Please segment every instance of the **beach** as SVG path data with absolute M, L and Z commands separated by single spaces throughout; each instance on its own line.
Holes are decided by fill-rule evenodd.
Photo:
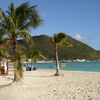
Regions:
M 73 71 L 60 71 L 65 75 L 63 76 L 54 76 L 55 70 L 50 70 L 42 69 L 40 70 L 41 69 L 34 71 L 30 71 L 24 72 L 24 77 L 22 81 L 21 82 L 17 82 L 13 83 L 13 74 L 11 71 L 10 74 L 7 76 L 0 76 L 0 100 L 100 100 L 100 73 L 98 72 L 91 72 Z

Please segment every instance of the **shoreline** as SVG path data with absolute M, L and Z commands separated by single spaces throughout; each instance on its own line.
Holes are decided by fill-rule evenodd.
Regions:
M 12 83 L 11 85 L 4 87 L 1 88 L 2 85 L 4 85 L 8 84 L 12 82 L 13 75 L 11 72 L 9 76 L 0 76 L 0 99 L 3 100 L 39 100 L 99 100 L 100 98 L 100 73 L 96 72 L 92 72 L 76 71 L 71 71 L 61 70 L 61 72 L 65 75 L 63 76 L 54 76 L 55 72 L 55 70 L 45 69 L 39 69 L 35 71 L 30 71 L 24 72 L 24 79 L 20 82 L 16 83 Z

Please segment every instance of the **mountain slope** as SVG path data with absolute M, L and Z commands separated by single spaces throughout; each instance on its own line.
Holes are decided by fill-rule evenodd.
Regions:
M 98 59 L 97 51 L 89 46 L 76 40 L 69 36 L 68 35 L 67 41 L 71 43 L 73 46 L 72 48 L 67 48 L 69 47 L 65 46 L 60 47 L 58 52 L 59 54 L 59 59 L 83 59 L 94 60 Z M 34 36 L 33 39 L 35 44 L 35 48 L 34 46 L 33 50 L 40 50 L 43 55 L 47 58 L 50 59 L 54 59 L 54 54 L 55 56 L 54 49 L 54 48 L 51 42 L 50 43 L 50 38 L 52 38 L 46 35 L 41 35 L 39 36 Z

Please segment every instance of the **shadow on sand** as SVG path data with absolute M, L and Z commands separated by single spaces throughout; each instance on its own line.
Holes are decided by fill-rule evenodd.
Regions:
M 24 75 L 24 77 L 56 77 L 60 76 L 63 77 L 65 75 L 61 73 L 61 75 L 58 75 L 58 76 L 54 74 L 48 75 Z
M 14 81 L 13 80 L 13 78 L 7 76 L 6 78 L 6 75 L 2 75 L 2 77 L 8 80 L 12 80 L 11 82 L 6 84 L 0 85 L 0 89 L 3 88 L 10 86 Z
M 55 75 L 24 75 L 24 77 L 53 77 Z
M 0 84 L 0 89 L 3 88 L 10 86 L 13 82 L 12 80 L 12 82 L 7 84 L 1 85 Z

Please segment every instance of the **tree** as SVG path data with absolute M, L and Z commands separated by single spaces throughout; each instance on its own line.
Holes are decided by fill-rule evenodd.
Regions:
M 31 60 L 31 67 L 34 60 L 34 62 L 35 62 L 40 59 L 46 59 L 42 54 L 40 51 L 37 50 L 33 52 L 33 54 L 32 52 L 30 56 Z
M 18 51 L 19 44 L 17 40 L 20 38 L 24 39 L 26 41 L 30 44 L 32 44 L 33 41 L 32 40 L 31 36 L 29 34 L 29 30 L 32 28 L 36 28 L 41 25 L 41 23 L 42 21 L 38 12 L 36 9 L 36 5 L 32 6 L 30 6 L 28 2 L 23 3 L 20 5 L 16 7 L 15 7 L 14 3 L 11 2 L 11 3 L 7 11 L 5 12 L 4 13 L 2 9 L 1 12 L 2 10 L 2 15 L 3 15 L 0 19 L 0 29 L 1 33 L 3 30 L 6 35 L 6 37 L 10 39 L 11 41 L 12 46 L 13 50 L 13 54 L 14 68 L 14 81 L 20 81 L 23 76 L 22 72 L 23 72 L 21 63 L 20 59 L 21 61 L 20 53 Z
M 55 49 L 55 53 L 56 67 L 56 74 L 54 75 L 59 76 L 60 74 L 60 70 L 58 56 L 58 47 L 64 44 L 66 36 L 66 34 L 64 33 L 57 33 L 59 34 L 54 34 L 51 40 L 52 44 L 53 43 Z

